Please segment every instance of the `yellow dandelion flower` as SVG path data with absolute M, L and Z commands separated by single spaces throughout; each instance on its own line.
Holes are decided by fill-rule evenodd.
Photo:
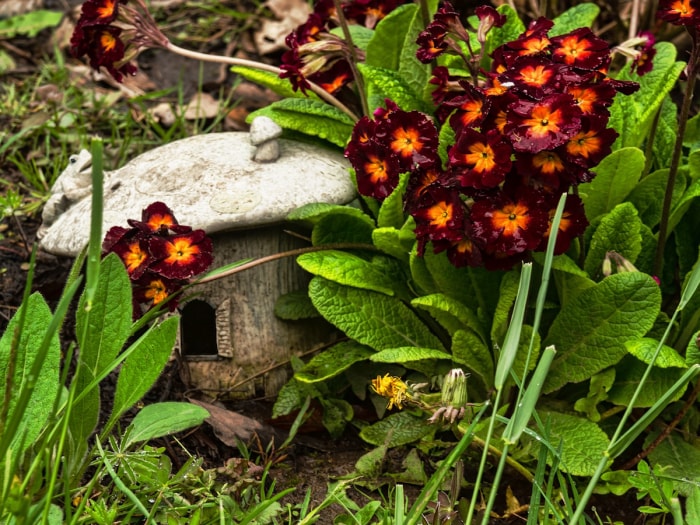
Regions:
M 373 390 L 379 395 L 389 399 L 387 407 L 389 410 L 395 405 L 400 411 L 404 402 L 410 399 L 410 395 L 407 393 L 408 387 L 399 377 L 391 376 L 387 373 L 384 377 L 380 376 L 373 380 L 371 382 Z

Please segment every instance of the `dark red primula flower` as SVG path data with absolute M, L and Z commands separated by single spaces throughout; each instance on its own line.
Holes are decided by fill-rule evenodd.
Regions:
M 447 35 L 447 28 L 443 25 L 438 23 L 432 22 L 417 37 L 416 42 L 418 46 L 416 53 L 416 57 L 423 63 L 429 63 L 445 52 L 448 48 L 448 44 L 445 39 Z
M 548 57 L 538 55 L 536 56 L 524 56 L 517 59 L 512 64 L 498 79 L 502 84 L 512 83 L 514 91 L 519 94 L 523 94 L 533 99 L 540 99 L 547 94 L 551 94 L 556 92 L 560 81 L 560 72 L 561 65 L 551 61 Z
M 560 220 L 554 252 L 556 255 L 564 253 L 568 250 L 573 239 L 583 234 L 589 223 L 585 215 L 584 206 L 578 195 L 568 194 L 567 198 L 561 220 Z M 548 215 L 548 225 L 547 230 L 544 234 L 540 245 L 536 251 L 545 251 L 547 246 L 551 229 L 553 219 L 556 212 L 556 203 L 551 203 Z
M 392 193 L 398 184 L 400 170 L 398 157 L 391 154 L 387 148 L 372 141 L 363 145 L 356 143 L 350 142 L 346 148 L 345 155 L 349 160 L 355 170 L 359 194 L 369 196 L 382 200 Z
M 88 0 L 83 3 L 81 10 L 81 15 L 79 19 L 78 25 L 82 26 L 97 25 L 107 25 L 116 20 L 118 13 L 118 8 L 120 4 L 126 4 L 128 0 Z
M 433 123 L 428 119 L 426 115 L 417 111 L 406 112 L 401 110 L 397 110 L 390 113 L 385 120 L 378 125 L 376 132 L 380 140 L 387 145 L 389 150 L 398 158 L 401 171 L 410 171 L 415 165 L 426 166 L 432 166 L 437 162 L 438 132 Z
M 608 116 L 608 112 L 607 108 L 612 104 L 616 93 L 614 88 L 610 85 L 606 83 L 599 83 L 597 84 L 587 83 L 575 85 L 571 84 L 566 86 L 564 92 L 572 96 L 576 105 L 580 108 L 582 113 L 587 115 Z
M 107 252 L 113 252 L 119 256 L 123 262 L 127 270 L 130 279 L 135 280 L 139 279 L 155 260 L 149 249 L 148 237 L 142 233 L 137 229 L 126 230 L 119 227 L 114 227 L 108 231 L 103 244 L 103 249 Z
M 155 236 L 150 238 L 148 246 L 156 261 L 149 267 L 152 271 L 170 279 L 182 280 L 190 278 L 206 270 L 212 264 L 212 243 L 210 238 L 206 236 L 204 230 L 193 230 L 192 232 L 164 237 Z
M 182 289 L 183 284 L 179 281 L 166 278 L 158 274 L 149 271 L 143 274 L 134 284 L 134 301 L 140 304 L 144 304 L 148 310 L 163 302 L 178 291 Z M 174 311 L 178 304 L 176 299 L 171 299 L 168 303 L 169 310 Z
M 454 146 L 449 150 L 449 167 L 458 178 L 462 186 L 478 189 L 492 188 L 497 186 L 504 180 L 512 165 L 511 158 L 512 150 L 510 145 L 501 134 L 492 129 L 485 135 L 470 128 L 464 128 L 458 137 Z
M 700 2 L 697 0 L 660 0 L 658 4 L 657 17 L 674 25 L 692 26 L 697 27 L 700 22 Z
M 127 221 L 130 226 L 137 228 L 144 232 L 160 235 L 167 235 L 171 232 L 178 233 L 185 233 L 189 232 L 193 229 L 188 226 L 180 225 L 169 207 L 162 202 L 154 202 L 142 211 L 142 217 L 141 221 L 130 219 Z
M 656 54 L 656 48 L 654 47 L 655 41 L 655 36 L 650 31 L 642 31 L 638 36 L 645 39 L 645 43 L 641 45 L 641 49 L 639 49 L 639 54 L 636 59 L 632 62 L 631 70 L 636 72 L 640 77 L 650 72 L 653 68 L 653 60 Z
M 551 150 L 563 144 L 581 130 L 581 111 L 574 103 L 572 96 L 565 94 L 555 94 L 535 102 L 521 100 L 511 104 L 504 131 L 511 141 L 515 150 L 534 153 L 544 150 Z
M 459 84 L 463 91 L 461 95 L 454 96 L 443 104 L 439 111 L 454 111 L 450 117 L 450 125 L 456 133 L 454 134 L 459 134 L 464 127 L 478 127 L 482 122 L 490 110 L 491 103 L 482 90 L 474 86 L 469 82 L 465 80 L 460 80 Z
M 425 197 L 411 212 L 416 221 L 415 233 L 418 240 L 419 255 L 422 255 L 424 248 L 428 241 L 446 240 L 451 242 L 463 239 L 465 235 L 464 227 L 465 207 L 457 192 L 440 189 L 434 191 L 426 192 Z
M 583 117 L 581 130 L 573 136 L 566 142 L 565 147 L 566 152 L 569 161 L 575 163 L 588 169 L 595 166 L 605 157 L 611 153 L 611 146 L 619 135 L 614 129 L 605 127 L 607 120 L 600 118 L 589 118 Z
M 102 66 L 113 76 L 116 81 L 121 82 L 124 75 L 132 75 L 136 73 L 136 67 L 125 61 L 125 45 L 120 36 L 122 32 L 120 28 L 107 25 L 78 25 L 72 35 L 71 40 L 71 53 L 74 57 L 78 58 L 86 55 L 89 59 L 90 66 L 97 71 Z
M 552 55 L 553 60 L 560 62 L 573 67 L 590 70 L 596 70 L 605 65 L 609 59 L 610 51 L 610 47 L 607 42 L 594 35 L 590 28 L 582 27 L 564 35 L 550 38 L 553 46 Z

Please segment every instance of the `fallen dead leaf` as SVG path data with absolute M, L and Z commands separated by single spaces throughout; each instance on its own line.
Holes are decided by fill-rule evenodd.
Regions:
M 254 33 L 254 40 L 258 50 L 263 55 L 278 51 L 286 48 L 285 40 L 286 36 L 298 26 L 306 21 L 311 11 L 307 0 L 268 0 L 265 4 L 278 20 L 271 20 L 267 19 L 263 20 L 260 30 Z
M 187 120 L 193 120 L 205 118 L 214 118 L 220 113 L 220 107 L 219 102 L 207 93 L 196 93 L 187 106 L 184 115 Z
M 276 432 L 274 428 L 246 416 L 206 402 L 194 399 L 189 399 L 189 401 L 202 407 L 209 411 L 210 417 L 205 420 L 212 428 L 217 438 L 227 445 L 232 447 L 236 447 L 239 440 L 246 442 L 257 434 L 263 442 L 268 442 L 275 436 Z

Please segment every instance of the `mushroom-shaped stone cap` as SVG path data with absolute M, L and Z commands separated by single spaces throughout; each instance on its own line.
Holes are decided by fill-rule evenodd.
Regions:
M 283 222 L 288 213 L 303 205 L 315 202 L 342 204 L 350 202 L 356 195 L 348 170 L 349 165 L 341 153 L 317 145 L 279 139 L 280 157 L 275 162 L 257 163 L 253 159 L 256 149 L 245 132 L 229 132 L 195 136 L 173 142 L 140 155 L 118 170 L 105 174 L 103 234 L 112 226 L 126 226 L 127 219 L 140 219 L 142 210 L 155 201 L 162 201 L 171 208 L 180 223 L 212 233 L 236 229 L 246 229 Z M 91 200 L 89 196 L 69 207 L 48 229 L 41 242 L 43 249 L 56 255 L 76 256 L 87 243 L 89 237 Z

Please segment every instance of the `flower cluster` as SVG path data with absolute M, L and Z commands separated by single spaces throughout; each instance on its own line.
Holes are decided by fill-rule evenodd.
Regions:
M 405 0 L 355 0 L 341 4 L 342 13 L 337 13 L 333 0 L 318 0 L 306 22 L 287 35 L 285 42 L 290 49 L 282 55 L 281 63 L 281 78 L 288 78 L 294 90 L 301 90 L 304 94 L 309 87 L 309 82 L 315 83 L 331 94 L 337 94 L 354 79 L 351 62 L 358 55 L 363 55 L 360 49 L 351 49 L 346 41 L 330 31 L 339 26 L 338 17 L 343 16 L 347 22 L 372 28 L 383 18 L 394 9 L 405 2 Z
M 103 242 L 103 254 L 114 253 L 120 257 L 126 268 L 134 288 L 134 310 L 136 318 L 141 315 L 144 306 L 148 310 L 180 290 L 193 277 L 205 271 L 212 263 L 212 242 L 203 230 L 192 230 L 190 226 L 179 225 L 170 208 L 161 202 L 155 202 L 142 211 L 141 221 L 131 219 L 127 221 L 131 228 L 113 227 L 108 231 Z M 169 303 L 169 307 L 172 312 L 178 304 L 174 298 Z
M 445 251 L 453 264 L 507 269 L 526 258 L 532 250 L 545 250 L 558 197 L 580 183 L 590 181 L 594 175 L 591 169 L 609 154 L 617 133 L 607 126 L 610 106 L 617 91 L 628 95 L 638 89 L 637 83 L 613 80 L 605 74 L 611 60 L 611 47 L 585 27 L 553 38 L 547 34 L 554 23 L 544 18 L 533 21 L 523 34 L 493 51 L 491 69 L 479 78 L 457 77 L 440 65 L 433 70 L 435 113 L 438 124 L 451 127 L 455 138 L 448 151 L 445 167 L 438 154 L 438 130 L 428 117 L 416 111 L 406 112 L 387 100 L 387 109 L 378 110 L 373 121 L 365 117 L 358 122 L 345 153 L 355 169 L 360 193 L 382 200 L 395 189 L 401 173 L 411 173 L 404 207 L 415 219 L 419 255 L 423 255 L 426 244 L 431 242 L 435 252 Z M 418 38 L 418 58 L 432 60 L 458 46 L 444 45 L 446 35 L 462 32 L 455 10 L 447 3 L 438 10 L 434 20 Z M 580 197 L 570 194 L 557 235 L 556 253 L 566 252 L 572 239 L 583 233 L 587 223 Z M 504 22 L 488 11 L 480 12 L 489 29 Z
M 81 14 L 71 39 L 71 53 L 76 59 L 87 55 L 91 67 L 97 70 L 102 66 L 120 83 L 125 75 L 134 75 L 137 68 L 130 62 L 141 49 L 148 47 L 167 47 L 169 40 L 160 32 L 142 0 L 131 0 L 131 5 L 126 5 L 130 0 L 87 0 L 82 7 Z

